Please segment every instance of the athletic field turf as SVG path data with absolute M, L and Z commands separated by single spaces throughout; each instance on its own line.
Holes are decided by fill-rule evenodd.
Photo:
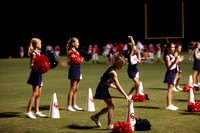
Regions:
M 34 119 L 36 120 L 25 118 L 24 115 L 29 99 L 32 93 L 32 87 L 26 83 L 30 73 L 29 64 L 29 58 L 19 59 L 20 58 L 15 59 L 0 59 L 0 132 L 17 132 L 22 133 L 26 132 L 33 133 L 42 133 L 49 132 L 54 133 L 58 132 L 97 133 L 109 133 L 109 130 L 105 130 L 107 126 L 107 114 L 103 115 L 100 120 L 102 127 L 98 128 L 95 126 L 94 122 L 90 120 L 90 116 L 106 106 L 103 101 L 94 99 L 95 107 L 96 111 L 94 112 L 79 111 L 75 112 L 69 112 L 65 110 L 67 103 L 67 97 L 70 86 L 70 83 L 68 79 L 68 67 L 62 67 L 58 65 L 56 68 L 49 71 L 43 75 L 44 87 L 43 85 L 40 106 L 40 111 L 48 116 L 52 94 L 55 92 L 57 95 L 58 105 L 61 119 L 40 118 Z M 195 133 L 200 132 L 200 112 L 187 112 L 188 96 L 188 92 L 173 92 L 173 104 L 179 107 L 179 111 L 169 111 L 165 109 L 166 105 L 167 84 L 163 83 L 165 73 L 166 69 L 163 63 L 155 63 L 153 64 L 140 64 L 138 65 L 140 80 L 143 83 L 144 93 L 147 93 L 150 98 L 151 99 L 144 102 L 133 102 L 136 118 L 145 118 L 150 121 L 152 127 L 150 131 L 134 131 L 137 132 L 147 132 L 158 133 L 164 132 L 174 133 L 172 132 L 181 133 Z M 105 70 L 110 66 L 106 64 L 106 59 L 99 55 L 99 60 L 100 64 L 96 64 L 92 65 L 91 61 L 87 62 L 84 61 L 81 66 L 81 71 L 83 75 L 78 93 L 77 103 L 80 107 L 85 108 L 87 92 L 88 88 L 92 88 L 92 93 L 94 94 L 98 83 Z M 115 109 L 114 113 L 113 124 L 117 123 L 117 121 L 124 121 L 125 119 L 127 108 L 127 103 L 125 99 L 121 94 L 114 90 L 110 89 L 110 93 L 113 97 L 113 100 L 115 104 Z M 181 64 L 182 72 L 183 70 L 180 86 L 182 87 L 188 83 L 189 75 L 193 74 L 192 66 L 194 62 L 188 61 L 188 54 L 184 54 L 185 59 Z M 121 70 L 117 71 L 119 80 L 119 82 L 127 94 L 134 84 L 132 80 L 128 78 L 127 72 L 127 64 Z M 200 91 L 194 92 L 195 100 L 200 100 Z M 59 62 L 66 61 L 66 57 L 58 58 Z

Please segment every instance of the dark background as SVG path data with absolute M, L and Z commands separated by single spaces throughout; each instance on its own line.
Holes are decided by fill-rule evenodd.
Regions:
M 61 55 L 65 55 L 65 47 L 70 37 L 75 36 L 79 39 L 81 49 L 84 45 L 86 47 L 90 44 L 98 44 L 100 49 L 109 42 L 121 42 L 126 43 L 130 40 L 126 37 L 131 34 L 135 40 L 139 40 L 144 44 L 161 42 L 162 47 L 166 42 L 166 40 L 145 40 L 145 23 L 144 4 L 147 3 L 148 9 L 148 37 L 167 36 L 181 36 L 181 0 L 162 0 L 158 1 L 152 0 L 144 1 L 142 0 L 138 2 L 126 3 L 125 7 L 122 3 L 118 3 L 118 6 L 112 5 L 107 5 L 107 3 L 94 3 L 90 8 L 84 7 L 89 9 L 76 8 L 68 9 L 66 6 L 61 12 L 58 8 L 57 12 L 52 8 L 42 12 L 37 8 L 34 9 L 34 13 L 31 8 L 26 8 L 21 11 L 16 10 L 6 15 L 6 19 L 8 19 L 9 23 L 5 22 L 5 24 L 1 27 L 7 30 L 2 31 L 4 43 L 2 43 L 2 50 L 0 53 L 0 58 L 7 58 L 10 56 L 18 58 L 19 56 L 19 47 L 23 46 L 25 50 L 25 57 L 27 57 L 27 48 L 32 38 L 37 37 L 42 40 L 42 51 L 45 51 L 45 47 L 49 44 L 53 46 L 60 45 L 61 49 Z M 200 29 L 198 19 L 199 16 L 198 1 L 188 1 L 184 0 L 184 7 L 185 39 L 174 39 L 169 41 L 178 42 L 182 42 L 183 46 L 183 50 L 187 50 L 188 43 L 192 40 L 199 41 L 199 33 Z M 99 6 L 97 8 L 94 4 Z M 74 12 L 75 9 L 79 11 Z

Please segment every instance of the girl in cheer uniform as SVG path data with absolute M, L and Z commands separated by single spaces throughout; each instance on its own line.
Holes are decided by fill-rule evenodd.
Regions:
M 133 80 L 135 83 L 135 84 L 131 89 L 128 95 L 131 95 L 134 90 L 138 91 L 137 90 L 139 85 L 139 73 L 137 67 L 137 63 L 140 63 L 141 61 L 141 59 L 140 50 L 136 51 L 136 48 L 135 43 L 132 36 L 129 36 L 127 37 L 131 39 L 131 43 L 128 43 L 128 44 L 130 47 L 128 59 L 128 70 L 127 70 L 129 78 Z
M 42 74 L 38 73 L 35 68 L 34 65 L 34 58 L 41 53 L 38 52 L 39 49 L 41 49 L 41 40 L 38 38 L 33 38 L 31 41 L 31 42 L 28 53 L 30 57 L 30 67 L 32 70 L 30 74 L 29 78 L 27 82 L 28 84 L 32 85 L 33 91 L 32 96 L 31 96 L 29 101 L 27 110 L 25 114 L 25 117 L 29 118 L 36 119 L 36 116 L 41 117 L 46 117 L 40 111 L 39 113 L 39 108 L 40 98 L 42 86 Z M 35 102 L 35 112 L 34 115 L 31 111 L 32 107 L 34 102 Z
M 79 46 L 79 42 L 78 38 L 74 37 L 72 37 L 68 42 L 68 47 L 70 50 L 68 52 L 68 63 L 70 66 L 68 73 L 68 79 L 70 79 L 71 86 L 70 90 L 68 94 L 68 104 L 66 108 L 66 110 L 71 111 L 82 110 L 82 108 L 81 108 L 76 105 L 77 93 L 79 86 L 80 82 L 80 78 L 81 80 L 82 78 L 80 67 L 81 62 L 82 64 L 83 59 L 76 50 Z
M 178 54 L 179 53 L 175 52 L 175 47 L 174 43 L 171 42 L 169 43 L 165 46 L 163 59 L 167 69 L 167 73 L 166 71 L 165 76 L 164 83 L 167 83 L 168 84 L 167 101 L 167 105 L 166 109 L 169 110 L 176 110 L 179 108 L 175 106 L 172 103 L 172 96 L 174 84 L 176 71 L 177 67 L 176 62 L 177 64 L 177 58 Z
M 193 82 L 194 86 L 200 86 L 199 78 L 200 70 L 200 42 L 196 42 L 198 43 L 195 45 L 194 55 L 194 59 L 193 70 L 194 70 L 193 77 Z M 194 83 L 197 82 L 197 84 Z
M 178 52 L 177 66 L 175 78 L 175 85 L 173 89 L 175 91 L 184 90 L 179 86 L 180 78 L 181 80 L 181 75 L 182 71 L 180 65 L 180 61 L 181 63 L 184 58 L 184 56 L 180 56 L 180 52 L 182 51 L 182 44 L 181 43 L 177 43 L 175 47 L 177 54 Z
M 118 79 L 117 75 L 116 70 L 120 70 L 123 66 L 125 63 L 125 59 L 123 56 L 117 55 L 119 56 L 113 57 L 113 61 L 111 67 L 108 68 L 101 78 L 101 79 L 97 87 L 96 92 L 94 98 L 95 99 L 99 99 L 104 100 L 104 101 L 107 105 L 107 107 L 104 107 L 101 111 L 96 114 L 91 116 L 90 118 L 96 123 L 96 125 L 100 127 L 101 125 L 99 121 L 99 117 L 104 114 L 108 112 L 108 124 L 107 128 L 108 130 L 112 130 L 113 128 L 113 124 L 112 124 L 114 109 L 115 106 L 112 100 L 112 98 L 110 94 L 108 88 L 109 90 L 109 86 L 110 87 L 117 90 L 123 95 L 124 95 L 127 100 L 127 101 L 131 102 L 132 101 L 126 94 L 120 84 L 118 80 Z M 112 84 L 114 81 L 115 85 Z

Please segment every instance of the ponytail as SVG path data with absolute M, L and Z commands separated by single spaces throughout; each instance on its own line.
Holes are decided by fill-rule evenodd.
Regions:
M 36 45 L 39 41 L 42 41 L 38 38 L 34 38 L 30 41 L 32 42 L 29 44 L 28 52 L 28 56 L 31 56 L 32 52 L 33 52 Z
M 30 56 L 34 49 L 32 45 L 32 43 L 29 44 L 28 52 L 28 56 Z
M 164 46 L 164 50 L 163 59 L 165 63 L 166 61 L 165 59 L 166 57 L 169 53 L 168 50 L 171 46 L 173 43 L 174 42 L 170 42 L 165 45 Z

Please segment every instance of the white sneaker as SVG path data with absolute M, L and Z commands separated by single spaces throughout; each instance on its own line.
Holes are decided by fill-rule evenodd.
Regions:
M 66 109 L 68 111 L 73 111 L 71 112 L 77 111 L 73 109 L 72 106 L 67 106 Z
M 99 119 L 96 118 L 95 115 L 93 115 L 89 118 L 91 118 L 91 120 L 93 120 L 98 127 L 101 127 L 101 122 L 100 124 Z
M 112 125 L 111 125 L 107 126 L 107 128 L 108 130 L 112 130 L 114 126 Z
M 74 109 L 79 111 L 84 110 L 76 105 L 73 106 Z
M 193 84 L 194 87 L 198 87 L 198 84 Z
M 173 90 L 176 92 L 178 92 L 178 91 L 175 86 L 174 88 L 173 86 Z
M 173 107 L 178 110 L 179 108 L 176 106 L 175 106 L 172 104 Z
M 176 86 L 176 89 L 179 90 L 184 90 L 179 86 L 180 85 Z
M 166 107 L 167 110 L 171 110 L 176 111 L 177 109 L 171 104 L 170 106 Z
M 35 116 L 41 117 L 45 117 L 47 116 L 41 113 L 43 112 L 39 112 L 39 111 L 35 113 Z
M 25 113 L 25 117 L 27 118 L 36 119 L 36 118 L 33 114 L 32 112 L 28 112 L 30 113 Z
M 198 83 L 198 86 L 200 86 L 200 83 Z

